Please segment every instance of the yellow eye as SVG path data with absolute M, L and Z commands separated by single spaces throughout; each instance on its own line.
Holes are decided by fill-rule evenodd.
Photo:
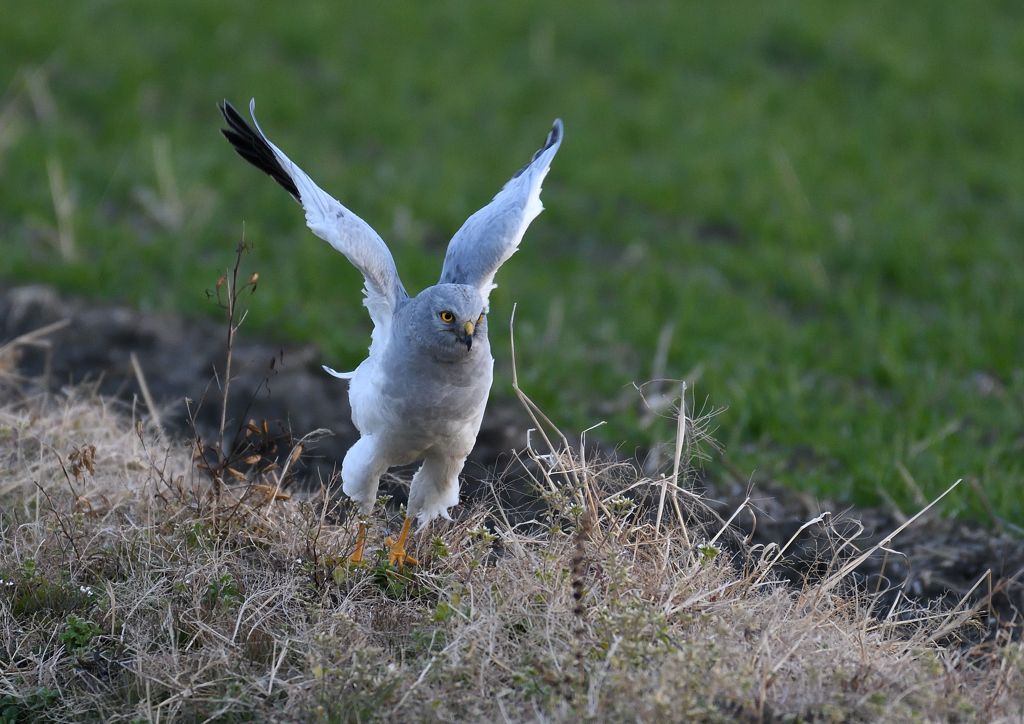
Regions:
M 440 313 L 440 317 L 444 322 L 448 323 L 453 322 L 454 318 L 453 314 L 449 311 L 443 311 Z
M 480 324 L 483 320 L 484 318 L 484 314 L 482 313 L 479 317 L 476 323 L 476 324 Z

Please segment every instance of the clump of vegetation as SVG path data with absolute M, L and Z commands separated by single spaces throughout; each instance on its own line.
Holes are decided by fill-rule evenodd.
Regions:
M 312 493 L 274 496 L 259 487 L 281 470 L 241 471 L 246 481 L 224 482 L 216 502 L 210 480 L 187 447 L 160 440 L 154 426 L 133 426 L 104 400 L 79 387 L 57 399 L 25 398 L 0 409 L 0 716 L 5 721 L 279 720 L 284 721 L 680 721 L 1000 721 L 1024 707 L 1024 650 L 1020 643 L 994 639 L 981 648 L 961 647 L 956 632 L 972 624 L 972 611 L 937 612 L 903 607 L 871 612 L 871 597 L 841 580 L 845 562 L 838 557 L 825 575 L 796 587 L 775 578 L 779 550 L 752 550 L 736 544 L 718 519 L 701 517 L 700 503 L 669 477 L 643 478 L 629 466 L 585 461 L 563 444 L 522 454 L 548 507 L 525 521 L 495 501 L 458 511 L 457 521 L 438 524 L 415 543 L 422 566 L 396 569 L 381 558 L 364 568 L 349 565 L 358 520 L 344 517 L 331 480 Z M 389 520 L 379 507 L 368 523 L 378 548 Z M 89 448 L 91 466 L 68 476 L 69 455 Z

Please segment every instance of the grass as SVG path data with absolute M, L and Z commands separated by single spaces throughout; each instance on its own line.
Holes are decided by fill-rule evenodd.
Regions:
M 244 481 L 215 494 L 190 449 L 162 440 L 150 425 L 132 424 L 119 407 L 80 386 L 55 399 L 27 397 L 0 410 L 0 722 L 240 722 L 569 721 L 824 722 L 1015 722 L 1024 703 L 1024 648 L 1001 638 L 973 648 L 960 636 L 977 623 L 971 611 L 873 608 L 874 597 L 844 579 L 843 555 L 822 563 L 823 575 L 795 587 L 776 579 L 770 564 L 786 552 L 766 548 L 738 556 L 722 524 L 684 493 L 659 525 L 654 523 L 661 477 L 643 478 L 632 467 L 581 461 L 562 449 L 526 452 L 545 506 L 533 519 L 521 522 L 495 498 L 435 527 L 415 544 L 423 567 L 396 570 L 380 555 L 370 567 L 354 568 L 346 561 L 355 544 L 357 519 L 342 523 L 321 495 L 281 499 L 264 491 L 281 486 L 280 471 L 248 469 Z M 374 550 L 394 519 L 377 509 L 369 521 Z M 693 475 L 684 463 L 680 482 Z
M 318 341 L 332 367 L 352 366 L 366 351 L 369 323 L 359 301 L 360 279 L 343 258 L 303 229 L 301 213 L 280 189 L 239 160 L 219 135 L 216 100 L 257 98 L 263 126 L 274 140 L 328 190 L 381 231 L 393 250 L 406 285 L 415 291 L 436 281 L 447 239 L 537 147 L 555 116 L 564 118 L 567 136 L 543 191 L 546 209 L 500 274 L 492 302 L 492 328 L 501 329 L 518 301 L 521 376 L 544 407 L 578 430 L 603 417 L 610 424 L 592 433 L 629 449 L 671 439 L 671 419 L 640 430 L 643 410 L 631 385 L 654 377 L 689 378 L 696 400 L 727 408 L 718 421 L 726 453 L 741 469 L 830 496 L 874 504 L 882 487 L 902 506 L 914 506 L 899 465 L 933 498 L 957 477 L 977 478 L 996 511 L 1012 521 L 1024 516 L 1020 489 L 1024 443 L 1024 339 L 1018 329 L 1024 314 L 1024 138 L 1020 122 L 1024 29 L 1020 7 L 995 0 L 964 6 L 952 1 L 893 3 L 480 3 L 212 4 L 12 3 L 0 2 L 0 174 L 0 278 L 10 282 L 45 281 L 91 297 L 203 315 L 206 280 L 228 266 L 242 223 L 265 281 L 250 317 L 265 334 Z M 497 396 L 511 396 L 508 344 L 496 333 Z M 974 494 L 957 491 L 944 502 L 946 513 L 983 514 Z M 651 370 L 660 338 L 666 363 Z

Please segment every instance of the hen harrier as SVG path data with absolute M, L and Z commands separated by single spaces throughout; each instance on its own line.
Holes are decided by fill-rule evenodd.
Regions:
M 404 525 L 397 541 L 387 539 L 391 564 L 417 563 L 404 551 L 411 520 L 417 518 L 421 527 L 437 516 L 449 518 L 448 509 L 459 502 L 459 475 L 477 437 L 492 382 L 493 361 L 487 335 L 488 298 L 497 269 L 515 252 L 530 222 L 541 212 L 540 188 L 562 140 L 562 122 L 556 119 L 543 145 L 486 206 L 469 217 L 449 243 L 439 283 L 410 298 L 403 285 L 388 247 L 371 227 L 320 188 L 264 136 L 254 116 L 254 100 L 249 103 L 255 129 L 226 100 L 219 107 L 230 128 L 221 130 L 238 154 L 278 182 L 303 206 L 309 230 L 341 252 L 365 276 L 364 301 L 374 325 L 368 357 L 352 372 L 340 373 L 325 367 L 333 376 L 350 380 L 349 395 L 353 421 L 362 436 L 348 451 L 342 465 L 343 490 L 366 513 L 373 507 L 381 475 L 390 467 L 424 460 L 412 480 Z M 366 529 L 361 525 L 353 562 L 362 561 Z

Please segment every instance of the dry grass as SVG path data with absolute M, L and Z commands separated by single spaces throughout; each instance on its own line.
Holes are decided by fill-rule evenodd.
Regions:
M 765 565 L 777 552 L 731 555 L 721 546 L 720 524 L 697 525 L 696 503 L 687 496 L 686 531 L 669 504 L 658 532 L 654 525 L 662 482 L 639 481 L 630 468 L 583 463 L 570 454 L 527 454 L 548 507 L 545 515 L 523 523 L 493 503 L 469 511 L 417 543 L 422 567 L 395 572 L 382 562 L 355 570 L 345 564 L 354 542 L 355 520 L 342 524 L 320 494 L 269 500 L 286 483 L 279 468 L 225 491 L 215 512 L 208 483 L 182 445 L 167 443 L 81 388 L 56 401 L 24 400 L 0 412 L 0 721 L 580 721 L 1022 721 L 1024 654 L 1019 643 L 1002 643 L 978 652 L 961 650 L 947 631 L 961 621 L 935 613 L 892 610 L 869 616 L 869 598 L 826 578 L 797 589 L 777 581 Z M 388 523 L 382 514 L 370 521 L 376 548 Z

